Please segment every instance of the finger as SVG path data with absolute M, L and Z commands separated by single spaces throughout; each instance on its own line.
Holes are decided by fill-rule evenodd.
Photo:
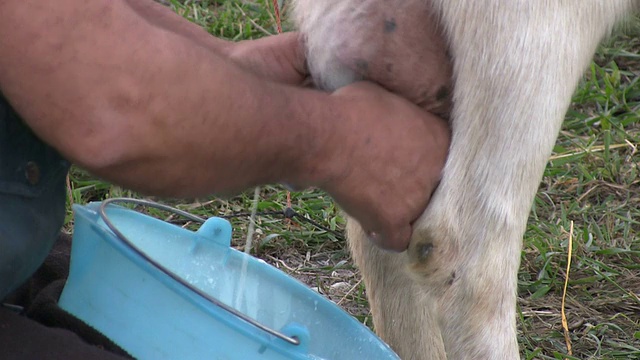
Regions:
M 275 54 L 279 59 L 281 63 L 285 63 L 299 75 L 300 80 L 294 82 L 295 85 L 300 83 L 309 76 L 308 64 L 306 60 L 306 49 L 299 33 L 295 32 L 288 32 L 275 36 L 277 37 L 269 37 L 269 39 L 277 39 L 279 42 L 277 49 L 279 54 Z
M 404 252 L 408 247 L 412 233 L 412 229 L 411 225 L 407 225 L 400 228 L 385 232 L 369 231 L 366 233 L 368 240 L 375 244 L 377 246 L 385 250 L 395 252 Z
M 367 239 L 375 245 L 382 248 L 383 246 L 383 241 L 382 237 L 378 232 L 372 231 L 365 231 Z

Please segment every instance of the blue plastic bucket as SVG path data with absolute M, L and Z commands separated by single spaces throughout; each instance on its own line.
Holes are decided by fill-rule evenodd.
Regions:
M 74 205 L 75 225 L 72 247 L 70 274 L 59 302 L 60 306 L 95 328 L 138 359 L 368 359 L 399 359 L 391 349 L 366 327 L 333 303 L 290 276 L 260 260 L 231 248 L 231 224 L 222 218 L 209 218 L 196 233 L 132 210 L 104 202 L 82 206 Z M 116 231 L 109 229 L 105 218 Z

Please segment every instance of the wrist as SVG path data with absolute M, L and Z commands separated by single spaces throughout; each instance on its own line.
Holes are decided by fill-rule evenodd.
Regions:
M 286 176 L 281 182 L 295 189 L 314 187 L 326 189 L 338 175 L 346 158 L 344 153 L 340 154 L 346 142 L 342 140 L 346 130 L 345 126 L 348 122 L 345 107 L 334 97 L 320 90 L 300 90 L 299 98 L 291 102 L 293 118 L 298 123 L 295 125 L 303 124 L 303 126 L 294 126 L 298 130 L 296 134 L 292 134 L 296 140 L 296 146 L 289 148 L 282 158 L 287 159 L 284 163 L 289 165 L 285 172 Z

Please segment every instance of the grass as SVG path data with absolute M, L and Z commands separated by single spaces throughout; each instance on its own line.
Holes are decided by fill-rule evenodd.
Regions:
M 638 175 L 640 156 L 636 148 L 640 138 L 640 88 L 637 75 L 640 70 L 639 43 L 633 34 L 617 36 L 601 46 L 575 95 L 534 203 L 526 233 L 520 277 L 520 340 L 525 358 L 562 358 L 567 354 L 560 325 L 559 303 L 565 274 L 569 225 L 574 222 L 574 253 L 568 293 L 567 309 L 575 357 L 583 359 L 640 359 L 640 279 L 637 274 L 640 270 L 640 179 Z
M 631 34 L 617 36 L 600 47 L 595 59 L 576 92 L 534 202 L 526 232 L 519 281 L 519 340 L 523 359 L 640 359 L 640 240 L 638 236 L 640 228 L 640 151 L 636 148 L 640 142 L 640 87 L 637 82 L 640 63 L 638 32 L 634 29 Z M 257 221 L 257 245 L 253 254 L 301 280 L 337 303 L 362 322 L 371 325 L 365 290 L 341 237 L 318 229 L 303 221 L 289 221 L 277 216 L 258 216 Z M 267 9 L 271 1 L 170 1 L 166 3 L 184 17 L 198 24 L 214 35 L 231 40 L 251 39 L 275 33 L 275 22 Z M 309 190 L 292 193 L 292 205 L 299 213 L 339 232 L 344 226 L 344 218 L 330 198 L 323 191 Z M 253 190 L 227 200 L 211 198 L 170 203 L 200 216 L 227 216 L 250 211 Z M 72 199 L 77 204 L 109 197 L 138 195 L 93 178 L 81 169 L 73 168 L 71 174 Z M 574 357 L 568 356 L 560 321 L 560 304 L 567 260 L 568 232 L 572 221 L 574 225 L 572 264 L 566 308 Z M 263 186 L 260 193 L 257 211 L 282 211 L 286 204 L 286 191 L 278 186 Z M 247 216 L 231 218 L 234 229 L 233 246 L 242 250 L 248 222 Z M 72 215 L 69 209 L 67 227 L 72 228 Z

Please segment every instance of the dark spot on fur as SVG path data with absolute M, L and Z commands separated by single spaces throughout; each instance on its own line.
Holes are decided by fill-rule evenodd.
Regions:
M 385 70 L 390 73 L 393 72 L 394 67 L 392 63 L 388 63 L 387 65 L 386 63 Z
M 438 91 L 436 94 L 436 100 L 438 101 L 442 101 L 446 99 L 450 94 L 450 93 L 449 89 L 445 86 L 442 86 Z
M 397 27 L 397 26 L 396 22 L 394 18 L 390 18 L 392 19 L 388 19 L 384 20 L 384 33 L 391 33 L 395 31 Z
M 371 143 L 371 137 L 367 137 L 365 140 L 365 144 L 367 145 Z
M 362 72 L 366 72 L 368 69 L 369 64 L 368 61 L 362 59 L 358 59 L 357 61 L 356 59 L 355 65 L 358 70 Z
M 452 285 L 455 280 L 456 276 L 455 272 L 456 271 L 452 272 L 450 279 L 447 281 L 447 285 Z
M 433 248 L 433 245 L 430 243 L 422 245 L 419 249 L 419 253 L 421 258 L 424 259 L 428 256 Z

